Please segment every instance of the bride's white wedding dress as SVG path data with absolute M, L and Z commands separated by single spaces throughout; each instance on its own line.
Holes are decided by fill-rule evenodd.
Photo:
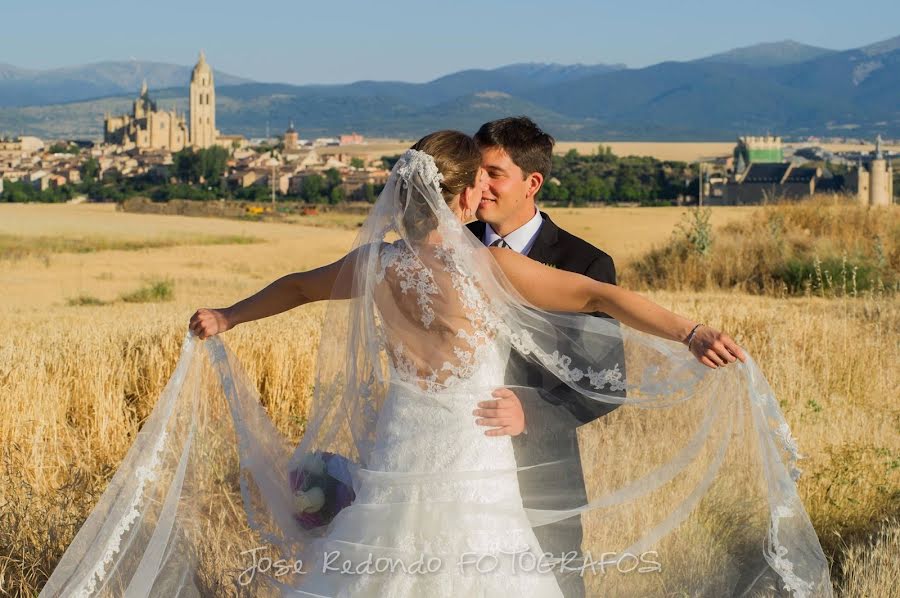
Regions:
M 359 486 L 354 503 L 336 516 L 326 538 L 321 539 L 315 554 L 334 559 L 323 574 L 323 561 L 315 562 L 303 583 L 300 595 L 341 596 L 421 596 L 438 597 L 515 595 L 537 597 L 563 596 L 549 564 L 541 571 L 536 565 L 545 558 L 522 505 L 511 436 L 487 436 L 472 413 L 480 401 L 491 399 L 490 390 L 502 386 L 509 355 L 494 338 L 476 338 L 474 326 L 484 314 L 476 311 L 477 294 L 462 295 L 467 282 L 454 275 L 452 257 L 433 247 L 431 255 L 419 260 L 402 240 L 383 248 L 377 276 L 380 285 L 405 287 L 408 300 L 399 306 L 396 287 L 375 292 L 376 301 L 390 301 L 378 311 L 380 348 L 390 355 L 388 388 L 378 416 L 368 467 L 357 473 Z M 436 308 L 438 321 L 456 320 L 468 339 L 468 351 L 454 353 L 427 343 L 418 344 L 421 354 L 398 340 L 398 330 L 409 319 L 429 324 L 420 333 L 433 328 Z M 413 565 L 420 556 L 431 561 L 427 570 L 387 575 L 370 574 L 354 575 L 336 571 L 344 562 L 365 563 L 371 554 L 373 559 L 394 559 L 397 567 Z M 430 367 L 428 377 L 421 372 L 422 362 L 437 357 L 439 367 Z M 395 321 L 403 313 L 404 322 Z
M 488 437 L 471 414 L 479 401 L 487 399 L 484 389 L 501 381 L 506 363 L 496 351 L 489 351 L 470 380 L 423 399 L 422 393 L 405 384 L 391 385 L 379 416 L 370 470 L 360 479 L 360 489 L 352 506 L 339 512 L 327 537 L 322 540 L 316 553 L 333 555 L 330 567 L 339 568 L 345 560 L 363 563 L 376 546 L 375 558 L 396 558 L 395 564 L 411 566 L 421 556 L 435 555 L 429 570 L 387 575 L 322 572 L 322 562 L 314 563 L 299 595 L 344 596 L 424 596 L 442 598 L 513 595 L 535 597 L 558 597 L 563 596 L 552 571 L 539 572 L 532 566 L 541 556 L 541 549 L 523 508 L 510 436 Z M 379 472 L 426 474 L 402 486 L 394 476 L 378 476 Z M 491 477 L 456 478 L 465 472 L 495 472 Z M 391 374 L 403 379 L 395 369 Z

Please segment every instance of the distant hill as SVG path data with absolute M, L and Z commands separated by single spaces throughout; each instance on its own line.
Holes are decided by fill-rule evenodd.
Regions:
M 437 128 L 448 127 L 471 131 L 484 121 L 509 114 L 529 114 L 561 140 L 731 140 L 737 135 L 771 132 L 786 136 L 817 136 L 900 137 L 900 37 L 853 50 L 835 51 L 789 42 L 751 46 L 688 62 L 666 62 L 634 70 L 615 65 L 516 64 L 488 70 L 474 69 L 453 73 L 426 83 L 363 81 L 342 85 L 297 85 L 243 82 L 227 86 L 228 76 L 220 74 L 217 89 L 217 123 L 222 132 L 261 136 L 268 126 L 274 135 L 293 120 L 304 138 L 356 131 L 365 135 L 414 137 Z M 117 84 L 137 84 L 112 97 L 55 104 L 3 108 L 8 77 L 23 79 L 14 67 L 0 66 L 0 134 L 32 133 L 44 137 L 100 137 L 103 112 L 127 112 L 140 80 L 123 76 Z M 174 83 L 167 89 L 149 79 L 152 94 L 165 107 L 187 108 L 189 67 L 182 72 L 168 71 Z
M 734 49 L 697 60 L 700 62 L 712 62 L 724 64 L 741 65 L 753 67 L 772 67 L 805 62 L 837 51 L 803 44 L 792 40 L 784 41 L 758 44 Z
M 111 61 L 78 66 L 39 71 L 22 69 L 6 64 L 0 64 L 0 107 L 14 107 L 55 104 L 123 94 L 137 94 L 144 78 L 152 90 L 180 86 L 188 87 L 192 66 L 186 66 L 155 62 L 133 61 Z M 250 82 L 250 80 L 215 71 L 217 87 Z

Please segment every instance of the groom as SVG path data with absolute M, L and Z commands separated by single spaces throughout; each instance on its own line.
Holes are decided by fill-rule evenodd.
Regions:
M 487 187 L 476 212 L 477 221 L 468 224 L 469 230 L 486 245 L 506 247 L 553 267 L 585 275 L 598 281 L 616 284 L 614 261 L 608 254 L 557 226 L 546 214 L 537 210 L 535 198 L 549 175 L 554 139 L 526 117 L 511 117 L 487 122 L 474 136 L 482 152 L 482 166 L 488 174 Z M 518 397 L 511 390 L 501 389 L 494 393 L 496 399 L 481 403 L 475 412 L 481 425 L 498 426 L 492 434 L 513 434 L 513 445 L 519 466 L 560 458 L 571 465 L 554 483 L 552 487 L 540 487 L 520 474 L 520 485 L 526 498 L 525 507 L 559 509 L 575 507 L 587 503 L 575 428 L 610 412 L 615 406 L 583 398 L 560 382 L 548 397 Z M 580 517 L 576 516 L 560 522 L 539 526 L 534 529 L 543 550 L 558 557 L 566 550 L 580 545 L 583 533 Z M 577 573 L 560 580 L 565 597 L 585 596 L 583 579 Z M 624 373 L 624 353 L 620 343 L 604 361 L 612 359 Z M 541 387 L 542 372 L 528 371 L 529 386 Z M 540 437 L 546 438 L 541 448 L 552 447 L 555 453 L 537 455 L 535 450 L 541 444 Z M 534 371 L 535 366 L 523 366 Z M 553 436 L 548 443 L 546 434 Z M 546 496 L 549 502 L 540 502 Z

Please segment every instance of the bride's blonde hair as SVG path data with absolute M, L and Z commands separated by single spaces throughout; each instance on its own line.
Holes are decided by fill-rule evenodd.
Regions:
M 410 148 L 429 154 L 434 160 L 439 171 L 443 176 L 441 188 L 445 201 L 449 202 L 467 187 L 474 185 L 481 162 L 481 153 L 473 138 L 461 132 L 453 130 L 442 130 L 428 134 Z
M 443 198 L 449 204 L 466 188 L 474 185 L 481 165 L 481 153 L 473 138 L 466 134 L 455 130 L 441 130 L 425 136 L 415 143 L 411 148 L 425 153 L 431 156 L 443 177 L 440 187 Z M 403 216 L 404 227 L 412 237 L 422 237 L 438 226 L 437 220 L 433 210 L 422 197 L 410 197 Z

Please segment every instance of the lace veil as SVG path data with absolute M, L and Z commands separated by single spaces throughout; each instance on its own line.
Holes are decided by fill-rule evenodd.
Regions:
M 478 526 L 479 518 L 510 518 L 535 535 L 546 553 L 539 561 L 516 561 L 521 569 L 543 565 L 564 587 L 577 576 L 590 596 L 831 596 L 827 562 L 796 490 L 798 451 L 767 381 L 753 359 L 715 371 L 705 368 L 681 345 L 636 331 L 607 318 L 544 311 L 525 302 L 488 252 L 453 214 L 440 193 L 441 175 L 429 155 L 409 149 L 397 163 L 343 265 L 328 307 L 318 357 L 314 394 L 301 444 L 293 448 L 271 424 L 247 375 L 219 336 L 203 342 L 187 335 L 174 375 L 99 503 L 56 568 L 41 595 L 188 595 L 303 590 L 310 576 L 293 567 L 320 563 L 322 546 L 340 544 L 340 524 L 356 513 L 364 523 L 342 548 L 353 558 L 414 558 L 421 549 L 414 533 L 400 550 L 384 541 L 397 526 L 421 531 Z M 396 396 L 413 397 L 422 407 L 421 425 L 404 428 L 399 437 L 422 449 L 472 431 L 475 404 L 500 386 L 515 390 L 526 410 L 527 434 L 490 440 L 514 444 L 516 462 L 507 466 L 416 471 L 393 467 L 380 438 L 394 414 Z M 354 500 L 326 525 L 311 527 L 298 517 L 295 474 L 315 455 L 336 455 L 327 472 L 353 489 Z M 517 482 L 522 501 L 490 501 L 491 489 L 504 479 Z M 436 541 L 423 551 L 446 562 L 459 560 L 459 546 Z M 479 462 L 489 463 L 489 449 L 479 449 Z

